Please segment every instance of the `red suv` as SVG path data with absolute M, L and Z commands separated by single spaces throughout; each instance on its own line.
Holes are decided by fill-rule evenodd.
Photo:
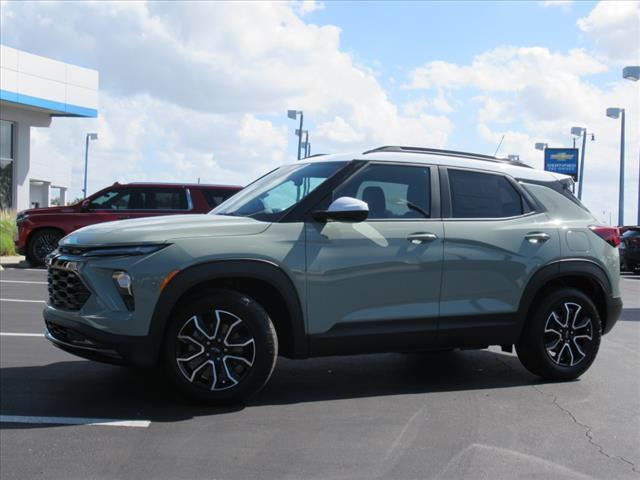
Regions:
M 46 255 L 55 249 L 60 239 L 75 230 L 91 224 L 125 219 L 176 214 L 197 213 L 207 213 L 223 201 L 243 188 L 238 186 L 205 185 L 199 184 L 159 184 L 143 183 L 120 184 L 116 182 L 111 186 L 100 191 L 80 202 L 70 206 L 28 209 L 17 214 L 17 232 L 15 242 L 17 253 L 24 254 L 32 265 L 39 265 L 43 263 Z

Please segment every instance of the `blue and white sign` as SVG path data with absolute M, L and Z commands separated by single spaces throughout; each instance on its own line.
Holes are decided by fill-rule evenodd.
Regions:
M 544 152 L 544 170 L 571 176 L 577 181 L 578 169 L 578 148 L 546 148 Z

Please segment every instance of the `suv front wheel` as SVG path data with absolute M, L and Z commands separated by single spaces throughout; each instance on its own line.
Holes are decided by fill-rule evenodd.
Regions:
M 539 304 L 533 306 L 520 340 L 516 346 L 518 357 L 526 368 L 534 374 L 550 380 L 569 380 L 577 378 L 589 368 L 598 353 L 602 333 L 601 322 L 597 309 L 589 297 L 579 290 L 571 288 L 560 288 L 556 290 L 549 290 Z
M 171 319 L 165 336 L 164 347 L 165 367 L 170 379 L 187 395 L 200 401 L 215 404 L 231 403 L 243 400 L 260 390 L 268 382 L 275 365 L 278 347 L 276 332 L 266 311 L 256 302 L 245 294 L 231 290 L 212 290 L 191 299 Z

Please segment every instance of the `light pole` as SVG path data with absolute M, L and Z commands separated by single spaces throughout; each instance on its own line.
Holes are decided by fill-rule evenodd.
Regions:
M 88 161 L 88 157 L 89 141 L 98 139 L 98 133 L 86 133 L 85 156 L 84 173 L 83 194 L 83 198 L 87 198 L 87 177 Z
M 587 129 L 582 127 L 571 127 L 571 134 L 574 136 L 582 136 L 582 142 L 581 157 L 579 169 L 578 180 L 578 200 L 579 198 L 581 201 L 583 181 L 585 156 L 586 138 L 588 134 Z M 595 141 L 595 135 L 591 132 L 592 141 Z
M 623 68 L 623 78 L 632 81 L 638 81 L 640 78 L 640 66 L 628 66 Z M 638 202 L 637 221 L 637 225 L 640 225 L 640 157 L 639 159 L 639 171 L 638 194 Z
M 304 149 L 304 158 L 307 158 L 309 155 L 309 134 L 308 130 L 304 130 L 303 132 L 305 136 L 305 140 L 302 144 L 302 148 Z
M 640 66 L 628 66 L 623 68 L 623 78 L 629 80 L 634 81 L 638 81 L 640 78 Z
M 621 117 L 620 155 L 619 191 L 618 223 L 618 226 L 624 226 L 624 181 L 625 149 L 625 110 L 622 108 L 607 108 L 606 113 L 607 117 L 615 119 Z
M 288 118 L 295 120 L 299 114 L 300 118 L 300 122 L 299 129 L 296 130 L 296 135 L 298 135 L 298 148 L 297 159 L 300 160 L 301 158 L 302 131 L 303 125 L 303 111 L 292 110 L 288 110 L 287 113 Z

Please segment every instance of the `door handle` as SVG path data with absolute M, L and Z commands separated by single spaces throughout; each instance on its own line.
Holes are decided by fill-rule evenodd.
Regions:
M 406 239 L 413 244 L 419 244 L 431 242 L 438 238 L 436 234 L 423 232 L 419 232 L 411 234 Z
M 525 236 L 526 240 L 533 244 L 538 244 L 543 243 L 549 240 L 551 236 L 543 232 L 532 232 Z

